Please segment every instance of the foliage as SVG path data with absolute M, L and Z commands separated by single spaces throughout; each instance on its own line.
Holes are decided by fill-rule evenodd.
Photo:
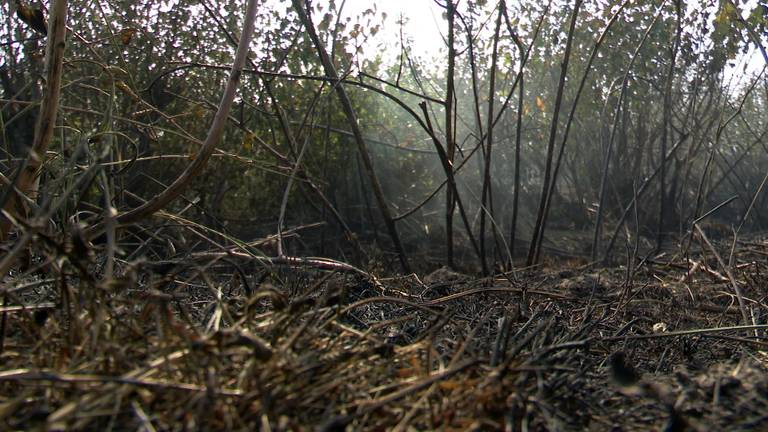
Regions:
M 46 174 L 48 194 L 55 195 L 63 182 L 74 183 L 78 170 L 95 162 L 105 163 L 114 192 L 98 181 L 80 189 L 56 220 L 64 227 L 75 213 L 96 217 L 106 195 L 121 212 L 154 195 L 172 181 L 195 154 L 211 120 L 241 24 L 242 2 L 120 1 L 83 2 L 73 0 L 60 128 Z M 336 83 L 326 81 L 316 53 L 288 1 L 265 3 L 259 10 L 251 60 L 220 151 L 173 211 L 191 208 L 189 216 L 249 239 L 273 233 L 289 176 L 299 180 L 286 203 L 289 226 L 323 221 L 330 225 L 322 231 L 333 236 L 344 246 L 341 222 L 330 215 L 327 205 L 335 207 L 344 222 L 363 238 L 377 239 L 379 220 L 344 116 L 332 89 Z M 616 149 L 607 166 L 610 189 L 605 206 L 611 224 L 617 223 L 645 181 L 654 176 L 660 165 L 659 141 L 664 89 L 675 30 L 675 2 L 628 2 L 588 70 L 586 65 L 595 41 L 618 6 L 605 2 L 588 3 L 579 14 L 561 118 L 564 127 L 582 75 L 590 74 L 576 107 L 553 202 L 556 227 L 591 229 L 604 160 L 611 139 Z M 506 4 L 513 28 L 502 27 L 494 94 L 487 94 L 496 2 L 460 2 L 457 32 L 456 105 L 459 185 L 473 221 L 479 213 L 489 98 L 496 101 L 492 187 L 494 223 L 502 238 L 509 229 L 515 160 L 520 156 L 522 232 L 527 233 L 545 167 L 543 163 L 565 42 L 564 30 L 572 5 L 570 1 L 555 0 L 550 4 Z M 766 38 L 766 4 L 760 3 L 750 10 L 730 2 L 713 0 L 684 6 L 680 56 L 672 75 L 672 143 L 683 141 L 669 157 L 670 179 L 665 192 L 675 205 L 671 223 L 681 233 L 704 210 L 735 194 L 740 198 L 721 213 L 732 224 L 744 213 L 763 176 L 758 162 L 764 152 L 765 82 L 735 69 L 754 45 L 748 32 Z M 348 17 L 341 2 L 331 1 L 312 3 L 314 22 L 346 85 L 396 216 L 418 207 L 445 182 L 432 139 L 405 106 L 418 113 L 418 103 L 426 98 L 442 99 L 447 89 L 443 60 L 424 61 L 406 44 L 394 62 L 370 43 L 393 23 L 374 5 L 357 17 Z M 23 155 L 34 126 L 34 104 L 41 92 L 42 47 L 44 42 L 20 21 L 8 20 L 3 28 L 2 83 L 2 140 L 9 159 Z M 401 222 L 412 245 L 444 230 L 443 194 L 439 193 Z M 515 84 L 522 54 L 509 31 L 532 51 L 524 66 L 525 90 L 521 125 L 516 122 Z M 638 233 L 652 229 L 658 203 L 640 197 Z M 442 140 L 444 107 L 432 101 L 429 108 L 436 134 Z M 768 222 L 760 210 L 753 212 L 748 225 L 758 229 Z M 638 53 L 629 70 L 625 99 L 618 96 L 634 50 Z M 521 127 L 522 153 L 514 154 L 516 128 Z M 309 243 L 293 245 L 298 253 L 317 249 Z M 611 126 L 618 115 L 618 129 L 613 139 Z M 3 4 L 3 13 L 11 13 L 13 5 Z M 702 203 L 698 185 L 705 178 Z M 540 16 L 544 20 L 534 41 Z M 650 192 L 660 187 L 651 181 Z M 737 77 L 741 84 L 728 87 Z

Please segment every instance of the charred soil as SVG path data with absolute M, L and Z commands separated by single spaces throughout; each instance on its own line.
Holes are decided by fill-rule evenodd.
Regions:
M 557 267 L 518 270 L 483 279 L 442 269 L 431 274 L 381 278 L 341 263 L 300 260 L 267 263 L 243 254 L 200 254 L 164 264 L 119 260 L 115 277 L 103 279 L 98 257 L 61 259 L 44 272 L 11 275 L 4 283 L 0 385 L 0 422 L 2 429 L 149 430 L 614 430 L 751 430 L 768 428 L 768 383 L 765 329 L 768 242 L 758 238 L 739 244 L 728 271 L 721 269 L 713 253 L 661 254 L 627 268 Z M 725 255 L 729 245 L 717 247 Z

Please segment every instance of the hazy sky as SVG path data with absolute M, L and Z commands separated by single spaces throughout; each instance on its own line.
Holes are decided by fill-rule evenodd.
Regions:
M 373 3 L 377 3 L 377 15 L 380 20 L 380 12 L 385 12 L 387 16 L 380 34 L 366 45 L 374 48 L 383 42 L 388 48 L 386 52 L 392 54 L 391 61 L 399 54 L 399 27 L 397 23 L 401 14 L 408 20 L 404 30 L 404 36 L 412 40 L 411 47 L 415 55 L 430 58 L 437 55 L 439 50 L 444 46 L 442 34 L 446 29 L 446 23 L 442 16 L 443 10 L 437 6 L 433 0 L 348 0 L 344 3 L 343 16 L 352 18 L 352 23 L 357 22 L 356 18 L 366 9 L 372 8 Z M 746 56 L 740 55 L 733 67 L 726 68 L 726 79 L 737 78 L 730 85 L 740 86 L 740 82 L 751 74 L 758 72 L 764 65 L 764 60 L 758 52 L 753 47 Z M 757 0 L 747 0 L 743 7 L 745 15 L 754 8 Z M 341 6 L 342 0 L 336 0 L 337 6 Z
M 377 2 L 377 15 L 385 11 L 387 18 L 376 42 L 384 42 L 396 48 L 399 38 L 399 27 L 397 23 L 401 14 L 409 20 L 404 29 L 404 36 L 412 38 L 414 54 L 430 56 L 435 54 L 443 45 L 441 34 L 445 27 L 445 21 L 441 18 L 442 10 L 431 0 L 386 0 Z M 365 10 L 372 7 L 372 1 L 362 0 L 347 0 L 344 8 L 343 15 L 352 17 L 354 22 L 355 17 Z M 337 0 L 337 6 L 341 3 Z

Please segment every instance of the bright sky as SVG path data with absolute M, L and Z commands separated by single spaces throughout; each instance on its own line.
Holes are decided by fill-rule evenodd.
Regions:
M 433 56 L 444 45 L 441 32 L 445 30 L 446 23 L 442 18 L 442 10 L 431 0 L 377 0 L 377 14 L 380 18 L 381 12 L 385 12 L 387 17 L 382 28 L 382 34 L 378 35 L 376 42 L 383 42 L 394 48 L 398 47 L 399 35 L 399 27 L 397 23 L 401 14 L 408 20 L 404 28 L 404 37 L 412 39 L 414 53 L 418 56 Z M 373 1 L 363 0 L 347 0 L 343 12 L 344 16 L 350 16 L 355 23 L 355 17 L 365 10 L 372 7 Z M 341 5 L 341 1 L 337 0 L 337 5 Z
M 413 54 L 429 59 L 437 55 L 440 49 L 444 47 L 443 35 L 446 30 L 446 23 L 442 16 L 443 10 L 435 4 L 435 0 L 335 0 L 338 7 L 344 2 L 343 16 L 352 18 L 351 23 L 358 22 L 357 17 L 376 2 L 377 8 L 377 19 L 380 23 L 381 12 L 385 12 L 387 16 L 379 34 L 366 45 L 372 47 L 376 47 L 380 44 L 385 44 L 387 48 L 386 52 L 393 56 L 388 60 L 394 60 L 399 53 L 399 27 L 397 23 L 402 13 L 407 22 L 404 27 L 404 37 L 412 39 L 411 45 Z M 740 81 L 759 71 L 764 65 L 764 61 L 761 55 L 754 48 L 745 56 L 740 56 L 736 65 L 726 69 L 726 79 L 735 78 L 730 84 L 737 86 L 743 85 Z M 743 8 L 745 14 L 754 8 L 756 0 L 747 0 Z

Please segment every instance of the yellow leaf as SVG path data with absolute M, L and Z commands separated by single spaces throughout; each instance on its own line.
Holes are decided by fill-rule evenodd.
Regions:
M 202 120 L 205 115 L 206 111 L 203 105 L 201 104 L 197 104 L 192 110 L 192 114 L 194 118 L 198 120 Z
M 132 39 L 132 38 L 137 31 L 137 29 L 133 28 L 124 28 L 126 29 L 122 29 L 119 33 L 119 37 L 123 45 L 129 45 Z
M 727 24 L 730 20 L 734 19 L 736 11 L 735 7 L 731 3 L 726 3 L 721 9 L 718 13 L 715 19 L 715 23 L 719 25 Z
M 124 82 L 120 80 L 115 82 L 115 86 L 120 90 L 131 98 L 137 101 L 141 98 Z
M 538 95 L 536 98 L 536 105 L 540 111 L 544 111 L 546 107 L 544 102 Z
M 452 381 L 443 381 L 438 383 L 439 387 L 444 390 L 448 390 L 448 391 L 463 387 L 463 384 L 458 381 L 454 380 Z
M 254 135 L 251 133 L 247 134 L 246 134 L 243 140 L 242 145 L 245 151 L 250 151 L 253 149 Z

